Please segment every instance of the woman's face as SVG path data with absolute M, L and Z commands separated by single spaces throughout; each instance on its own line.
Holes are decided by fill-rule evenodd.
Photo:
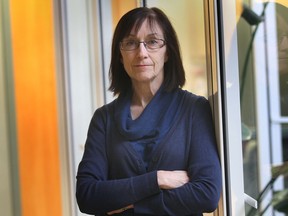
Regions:
M 144 43 L 140 43 L 138 48 L 130 51 L 122 50 L 121 48 L 121 59 L 125 69 L 127 73 L 131 79 L 134 86 L 138 84 L 152 84 L 161 85 L 164 79 L 164 64 L 167 60 L 166 47 L 165 45 L 158 49 L 151 50 L 146 48 Z M 164 40 L 164 36 L 162 30 L 157 24 L 151 28 L 148 24 L 146 19 L 137 33 L 133 28 L 128 36 L 122 40 L 129 43 L 140 42 L 152 42 L 156 39 L 160 39 Z

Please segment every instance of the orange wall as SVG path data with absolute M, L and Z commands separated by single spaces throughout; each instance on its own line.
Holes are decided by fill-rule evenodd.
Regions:
M 52 216 L 56 216 L 61 215 L 61 206 L 60 179 L 58 142 L 56 90 L 54 48 L 53 17 L 53 9 L 52 0 L 10 0 L 11 26 L 12 41 L 16 107 L 19 165 L 19 174 L 21 201 L 22 207 L 21 211 L 23 216 Z
M 112 3 L 112 9 L 113 25 L 113 29 L 115 29 L 116 25 L 121 17 L 127 12 L 132 9 L 137 7 L 137 4 L 135 0 L 114 0 L 110 3 Z

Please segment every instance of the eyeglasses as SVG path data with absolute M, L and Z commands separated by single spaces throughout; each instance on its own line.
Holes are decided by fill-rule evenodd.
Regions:
M 140 45 L 140 43 L 143 43 L 145 47 L 148 51 L 151 50 L 156 50 L 162 48 L 166 44 L 165 40 L 161 39 L 151 39 L 144 41 L 139 41 L 132 39 L 128 39 L 120 42 L 120 49 L 124 51 L 132 51 L 138 49 Z

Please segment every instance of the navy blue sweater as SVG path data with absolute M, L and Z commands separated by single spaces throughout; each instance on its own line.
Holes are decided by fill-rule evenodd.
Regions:
M 212 118 L 209 103 L 204 97 L 197 96 L 181 89 L 170 93 L 162 92 L 156 94 L 139 118 L 133 121 L 130 116 L 130 96 L 120 97 L 110 103 L 96 110 L 90 124 L 86 141 L 84 154 L 78 168 L 76 194 L 78 205 L 81 211 L 88 214 L 103 215 L 110 211 L 122 208 L 131 204 L 135 205 L 133 209 L 118 215 L 173 215 L 178 216 L 185 215 L 198 216 L 205 212 L 214 211 L 217 207 L 221 189 L 221 170 L 216 145 Z M 181 187 L 170 190 L 160 190 L 157 181 L 157 170 L 187 170 L 190 181 Z

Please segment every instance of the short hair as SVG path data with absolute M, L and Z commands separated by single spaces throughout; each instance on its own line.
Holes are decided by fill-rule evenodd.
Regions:
M 185 73 L 181 57 L 180 48 L 177 36 L 175 31 L 169 19 L 162 10 L 155 8 L 140 7 L 133 9 L 122 16 L 117 25 L 115 29 L 112 42 L 111 59 L 110 67 L 109 71 L 110 85 L 109 90 L 113 92 L 115 95 L 129 91 L 132 87 L 131 79 L 128 75 L 121 60 L 120 42 L 131 33 L 131 32 L 134 27 L 136 32 L 140 29 L 141 25 L 147 20 L 152 29 L 157 23 L 163 32 L 164 39 L 166 42 L 166 50 L 168 58 L 164 65 L 164 77 L 163 86 L 164 90 L 168 92 L 180 87 L 183 87 L 185 83 Z

